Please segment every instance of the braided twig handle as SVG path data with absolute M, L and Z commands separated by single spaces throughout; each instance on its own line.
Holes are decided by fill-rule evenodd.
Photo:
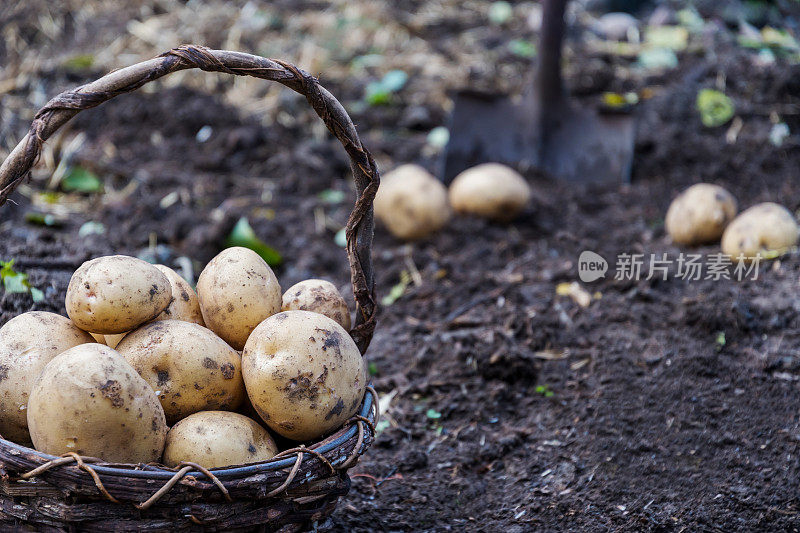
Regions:
M 358 196 L 346 226 L 347 250 L 357 311 L 355 324 L 350 333 L 364 354 L 374 333 L 376 306 L 374 296 L 374 278 L 371 256 L 372 237 L 374 228 L 372 205 L 379 183 L 379 173 L 371 154 L 361 143 L 351 119 L 337 99 L 321 86 L 316 78 L 289 63 L 235 51 L 213 50 L 198 45 L 182 45 L 152 59 L 112 72 L 93 82 L 59 94 L 37 112 L 28 133 L 0 166 L 0 207 L 4 204 L 10 194 L 30 173 L 40 154 L 43 143 L 57 130 L 82 110 L 97 106 L 115 96 L 135 90 L 147 83 L 170 73 L 191 68 L 260 78 L 278 82 L 303 95 L 331 132 L 342 144 L 350 159 Z

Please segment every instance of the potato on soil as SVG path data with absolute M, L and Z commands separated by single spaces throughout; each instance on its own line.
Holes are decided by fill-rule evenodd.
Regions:
M 254 420 L 238 413 L 223 411 L 203 411 L 191 415 L 174 425 L 168 432 L 163 457 L 163 463 L 172 467 L 177 466 L 183 461 L 197 463 L 209 469 L 248 464 L 268 460 L 277 454 L 278 450 L 274 441 L 268 432 Z
M 170 284 L 172 297 L 171 302 L 164 311 L 155 318 L 155 320 L 167 320 L 172 319 L 195 323 L 204 326 L 204 323 L 198 297 L 194 290 L 188 282 L 176 272 L 172 269 L 163 265 L 153 265 L 166 276 Z
M 754 206 L 742 212 L 726 228 L 721 241 L 722 252 L 728 255 L 735 261 L 741 256 L 746 260 L 752 260 L 759 254 L 764 258 L 770 258 L 786 252 L 797 243 L 800 229 L 793 215 L 784 207 L 776 203 L 766 202 Z
M 53 313 L 38 311 L 32 311 L 17 316 L 8 321 L 0 330 L 0 435 L 7 439 L 20 444 L 30 445 L 31 441 L 28 431 L 27 414 L 28 397 L 35 380 L 47 364 L 60 353 L 78 345 L 95 342 L 88 334 L 77 327 L 67 318 Z
M 287 311 L 276 314 L 259 324 L 248 340 L 242 355 L 242 370 L 249 398 L 259 415 L 270 428 L 281 435 L 294 440 L 305 441 L 321 436 L 339 427 L 358 410 L 366 388 L 366 371 L 363 359 L 354 341 L 340 325 L 326 316 L 306 311 Z
M 388 173 L 381 178 L 381 183 L 374 201 L 375 215 L 396 238 L 407 240 L 412 240 L 424 238 L 443 227 L 451 217 L 451 210 L 448 204 L 446 187 L 419 165 L 405 164 Z
M 665 221 L 666 231 L 675 243 L 686 245 L 697 245 L 717 241 L 721 236 L 725 228 L 736 215 L 737 209 L 737 203 L 734 197 L 725 189 L 716 185 L 705 183 L 699 183 L 689 187 L 673 200 L 668 209 Z
M 298 310 L 304 310 L 322 314 L 334 320 L 346 330 L 350 330 L 351 320 L 347 304 L 333 283 L 319 279 L 308 279 L 295 284 L 283 294 L 281 311 Z
M 129 334 L 116 346 L 118 351 L 156 392 L 163 408 L 168 423 L 172 424 L 193 413 L 204 410 L 234 410 L 241 404 L 246 393 L 242 379 L 240 355 L 210 330 L 197 324 L 176 320 L 152 321 Z
M 233 247 L 224 250 L 209 262 L 199 276 L 197 290 L 203 318 L 206 326 L 237 350 L 241 350 L 250 334 L 259 323 L 268 317 L 280 311 L 282 292 L 274 273 L 264 260 L 252 250 L 241 247 Z
M 59 455 L 69 452 L 100 458 L 108 462 L 143 463 L 157 461 L 162 453 L 167 431 L 163 409 L 151 388 L 119 354 L 107 346 L 93 343 L 76 346 L 64 352 L 49 362 L 35 382 L 30 395 L 27 415 L 32 441 L 37 450 L 54 455 Z
M 531 195 L 530 186 L 520 174 L 510 167 L 497 163 L 485 163 L 473 167 L 458 174 L 450 185 L 449 194 L 450 203 L 456 212 L 475 215 L 497 221 L 510 221 L 523 211 L 530 201 Z
M 66 303 L 67 313 L 74 323 L 83 330 L 101 334 L 118 334 L 127 332 L 156 317 L 169 305 L 172 295 L 169 280 L 155 266 L 134 257 L 116 255 L 96 258 L 82 264 L 74 273 L 67 288 Z

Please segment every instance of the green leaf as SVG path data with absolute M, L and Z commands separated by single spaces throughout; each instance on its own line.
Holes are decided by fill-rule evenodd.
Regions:
M 513 9 L 510 3 L 506 1 L 498 1 L 491 4 L 488 13 L 488 17 L 491 23 L 497 25 L 501 25 L 510 20 L 513 15 Z
M 437 420 L 441 418 L 442 414 L 431 408 L 426 411 L 426 417 L 430 419 Z
M 726 344 L 726 336 L 724 332 L 720 330 L 717 335 L 716 340 L 716 344 L 717 344 L 719 348 L 724 347 Z
M 371 361 L 368 365 L 368 371 L 370 376 L 377 376 L 379 372 L 379 370 L 377 364 Z
M 735 107 L 733 102 L 728 96 L 721 92 L 711 89 L 703 89 L 698 93 L 696 105 L 700 113 L 702 123 L 707 127 L 718 127 L 723 125 L 729 121 L 735 115 Z
M 30 287 L 30 293 L 32 297 L 34 303 L 38 303 L 43 301 L 44 299 L 44 292 L 34 287 Z
M 535 56 L 537 52 L 536 46 L 529 41 L 518 39 L 514 39 L 507 44 L 510 52 L 515 55 L 524 58 L 531 58 Z
M 370 82 L 365 89 L 365 99 L 368 104 L 375 106 L 382 105 L 388 105 L 391 101 L 391 92 L 385 89 L 380 82 Z
M 94 63 L 94 56 L 90 54 L 79 54 L 71 57 L 64 61 L 62 65 L 66 68 L 70 70 L 84 70 L 88 69 L 92 67 Z
M 1 262 L 0 275 L 5 292 L 10 293 L 29 293 L 29 285 L 27 279 L 27 274 L 16 272 L 13 267 L 14 260 L 7 262 Z
M 317 197 L 323 202 L 329 204 L 338 204 L 343 202 L 346 198 L 346 194 L 342 191 L 332 189 L 328 189 L 318 193 Z
M 381 304 L 385 306 L 389 306 L 396 302 L 405 292 L 408 282 L 401 280 L 398 284 L 394 285 L 390 290 L 389 294 L 388 294 L 381 299 Z
M 94 173 L 89 170 L 79 166 L 73 166 L 61 183 L 62 189 L 66 191 L 74 191 L 86 193 L 98 192 L 102 190 L 102 182 Z
M 52 227 L 59 227 L 63 225 L 63 220 L 59 219 L 53 215 L 49 214 L 34 212 L 27 212 L 24 217 L 26 222 L 38 225 Z
M 536 386 L 535 391 L 536 393 L 540 394 L 545 397 L 551 397 L 555 394 L 554 393 L 553 391 L 549 389 L 549 386 L 545 384 L 546 385 L 540 385 Z
M 638 95 L 634 92 L 630 92 L 622 94 L 611 92 L 605 92 L 602 96 L 602 101 L 605 106 L 612 109 L 619 109 L 636 104 L 639 100 Z
M 228 247 L 240 246 L 248 248 L 254 251 L 266 261 L 268 265 L 273 266 L 281 265 L 282 257 L 278 251 L 268 245 L 258 238 L 246 217 L 241 217 L 224 243 Z

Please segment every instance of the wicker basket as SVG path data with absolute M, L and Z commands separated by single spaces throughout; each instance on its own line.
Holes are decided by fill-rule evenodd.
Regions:
M 173 470 L 157 465 L 112 464 L 74 454 L 55 457 L 0 439 L 0 530 L 111 531 L 253 531 L 299 531 L 332 514 L 339 497 L 347 493 L 351 484 L 346 472 L 373 441 L 377 410 L 376 393 L 370 386 L 358 414 L 327 439 L 284 451 L 270 461 L 233 468 L 209 470 L 188 462 Z M 357 311 L 354 325 L 350 332 L 363 355 L 375 328 L 374 282 L 371 258 L 373 226 L 372 203 L 380 181 L 374 160 L 361 143 L 352 122 L 340 103 L 313 77 L 290 64 L 239 52 L 212 50 L 199 46 L 183 45 L 152 59 L 111 73 L 91 83 L 57 96 L 36 114 L 28 134 L 0 166 L 0 206 L 27 176 L 39 156 L 43 142 L 81 110 L 93 107 L 172 72 L 192 68 L 261 78 L 278 82 L 302 94 L 346 150 L 350 158 L 358 196 L 346 227 L 347 250 Z

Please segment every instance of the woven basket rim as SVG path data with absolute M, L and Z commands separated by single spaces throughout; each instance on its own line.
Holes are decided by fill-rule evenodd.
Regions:
M 221 480 L 239 479 L 262 473 L 275 471 L 290 467 L 297 461 L 293 455 L 289 457 L 264 461 L 231 468 L 227 467 L 216 469 L 209 469 L 214 475 Z M 99 474 L 120 477 L 127 477 L 143 479 L 168 480 L 175 475 L 175 470 L 153 465 L 130 465 L 137 467 L 141 466 L 144 468 L 124 468 L 113 466 L 101 462 L 92 464 L 92 468 Z M 352 425 L 346 430 L 338 430 L 342 433 L 336 439 L 317 446 L 313 445 L 308 448 L 323 454 L 330 452 L 342 445 L 358 432 L 358 425 Z M 0 438 L 0 446 L 35 455 L 47 461 L 58 460 L 59 456 L 50 455 L 5 439 Z M 370 419 L 374 409 L 372 394 L 366 392 L 359 415 Z M 189 471 L 186 475 L 206 480 L 207 476 L 199 471 Z

